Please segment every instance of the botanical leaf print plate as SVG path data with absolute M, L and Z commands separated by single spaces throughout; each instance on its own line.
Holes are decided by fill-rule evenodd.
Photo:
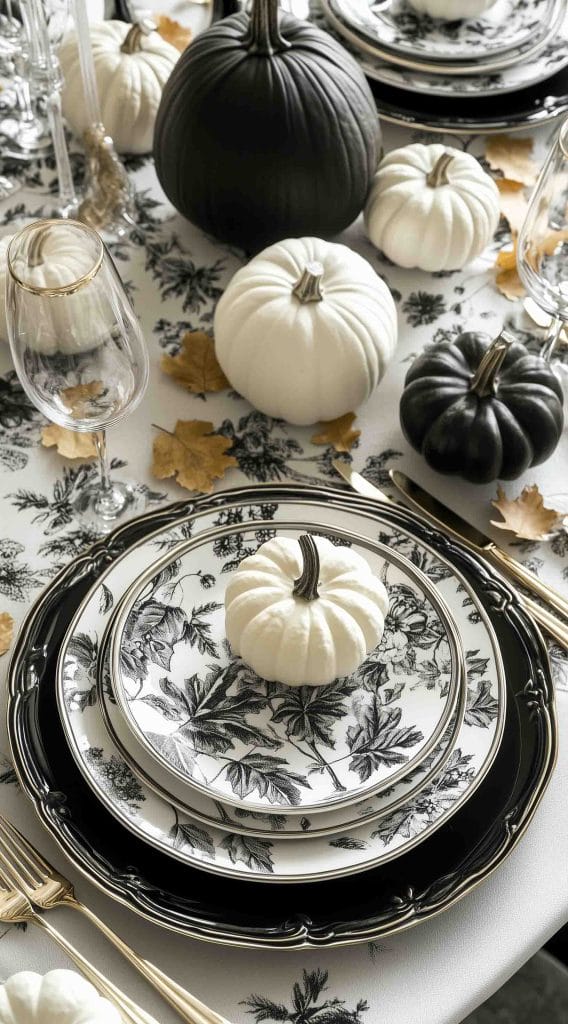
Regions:
M 468 61 L 482 63 L 499 55 L 528 46 L 546 30 L 558 5 L 554 0 L 499 0 L 490 8 L 475 18 L 449 22 L 418 14 L 405 0 L 393 0 L 389 3 L 378 0 L 336 0 L 336 6 L 346 24 L 360 32 L 370 40 L 410 59 L 445 62 Z
M 185 517 L 176 526 L 158 531 L 120 557 L 99 579 L 78 610 L 62 646 L 58 669 L 57 694 L 60 713 L 71 750 L 84 777 L 110 812 L 138 837 L 182 862 L 219 874 L 263 881 L 318 880 L 365 870 L 403 854 L 442 825 L 473 793 L 490 768 L 499 744 L 505 716 L 505 684 L 497 642 L 481 603 L 460 574 L 445 559 L 373 509 L 372 514 L 353 510 L 358 499 L 325 496 L 325 503 L 291 496 L 278 501 L 259 500 L 252 504 L 246 487 L 240 500 L 238 488 L 231 495 L 231 504 Z M 183 814 L 164 795 L 160 796 L 134 773 L 106 731 L 98 702 L 96 675 L 99 642 L 120 597 L 144 567 L 161 552 L 168 551 L 213 525 L 251 523 L 270 518 L 276 523 L 302 516 L 378 539 L 401 552 L 422 570 L 453 610 L 466 652 L 467 678 L 467 708 L 446 769 L 431 776 L 425 764 L 417 771 L 421 783 L 414 792 L 402 792 L 402 802 L 388 809 L 377 824 L 371 801 L 361 804 L 361 821 L 346 834 L 339 832 L 320 839 L 284 842 L 278 828 L 294 816 L 240 814 L 238 809 L 192 794 L 203 801 L 195 815 Z M 404 671 L 412 636 L 412 620 L 401 613 L 394 622 L 386 673 L 393 679 Z M 241 534 L 223 566 L 242 558 L 247 551 Z M 270 823 L 275 833 L 262 839 L 246 832 L 252 825 Z M 428 686 L 438 680 L 434 659 L 429 660 Z M 283 846 L 291 851 L 283 862 Z M 313 817 L 314 824 L 326 816 L 322 814 Z M 234 842 L 240 831 L 242 842 Z
M 252 552 L 275 530 L 270 519 L 254 526 L 222 527 L 200 536 L 148 568 L 124 601 L 111 634 L 111 678 L 115 695 L 136 737 L 163 766 L 187 783 L 210 796 L 253 812 L 300 810 L 312 813 L 350 803 L 390 787 L 432 753 L 448 725 L 463 682 L 463 661 L 459 638 L 448 610 L 425 576 L 401 555 L 378 543 L 342 530 L 332 531 L 304 522 L 278 524 L 278 535 L 296 539 L 309 528 L 330 536 L 331 542 L 348 544 L 363 557 L 388 588 L 391 610 L 385 624 L 402 608 L 413 624 L 412 650 L 405 674 L 389 686 L 382 667 L 390 642 L 390 630 L 355 674 L 320 687 L 292 687 L 260 678 L 242 659 L 233 655 L 225 639 L 225 592 L 230 573 L 220 571 L 237 538 Z M 434 656 L 441 670 L 438 686 L 425 686 L 422 665 Z M 195 620 L 201 621 L 201 651 L 195 635 Z M 201 579 L 204 574 L 210 581 L 205 604 Z

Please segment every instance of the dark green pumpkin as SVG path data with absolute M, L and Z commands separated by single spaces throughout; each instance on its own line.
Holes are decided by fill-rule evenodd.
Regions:
M 154 155 L 159 182 L 175 208 L 203 230 L 226 242 L 254 251 L 286 237 L 335 235 L 354 220 L 362 208 L 378 159 L 379 128 L 375 103 L 363 73 L 348 52 L 330 36 L 313 25 L 286 14 L 278 15 L 278 0 L 253 0 L 252 13 L 231 15 L 203 32 L 183 53 L 163 91 L 155 128 Z
M 400 419 L 405 436 L 413 447 L 422 453 L 431 467 L 443 473 L 457 474 L 474 483 L 485 483 L 498 479 L 514 479 L 531 467 L 547 460 L 560 440 L 564 421 L 562 388 L 550 366 L 539 356 L 529 354 L 524 346 L 501 337 L 494 341 L 481 333 L 464 333 L 453 343 L 445 343 L 432 347 L 416 359 L 408 372 L 400 405 Z

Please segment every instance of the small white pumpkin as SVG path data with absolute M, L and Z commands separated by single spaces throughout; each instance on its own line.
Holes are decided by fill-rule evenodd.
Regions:
M 244 558 L 229 582 L 225 595 L 226 635 L 233 652 L 242 657 L 261 678 L 294 686 L 320 686 L 353 673 L 381 640 L 388 606 L 388 595 L 382 582 L 376 577 L 363 557 L 349 548 L 335 546 L 327 539 L 306 534 L 299 539 L 276 537 L 262 544 L 255 554 Z
M 417 12 L 442 20 L 453 21 L 477 17 L 494 4 L 496 0 L 407 0 Z
M 7 263 L 7 253 L 8 247 L 13 235 L 12 234 L 0 237 L 0 341 L 7 343 L 8 337 L 6 318 L 6 285 Z
M 365 259 L 345 246 L 313 238 L 288 239 L 268 247 L 235 274 L 217 306 L 214 326 L 216 357 L 232 386 L 263 413 L 301 425 L 331 420 L 355 409 L 369 398 L 381 379 L 395 349 L 397 338 L 396 308 L 389 289 Z
M 150 23 L 144 22 L 132 26 L 120 21 L 106 21 L 89 27 L 103 123 L 112 137 L 118 152 L 142 154 L 152 150 L 155 119 L 163 88 L 180 55 L 179 51 L 154 31 L 149 31 Z M 62 95 L 63 112 L 74 134 L 81 135 L 90 126 L 84 97 L 76 35 L 70 34 L 63 42 L 59 54 L 64 80 Z
M 35 332 L 29 343 L 31 348 L 48 356 L 59 352 L 67 355 L 89 350 L 104 342 L 115 325 L 116 317 L 108 299 L 108 288 L 103 267 L 87 285 L 61 300 L 54 300 L 28 291 L 26 298 L 28 309 L 34 310 Z M 72 284 L 91 272 L 93 268 L 93 251 L 84 246 L 72 226 L 64 227 L 65 222 L 58 222 L 58 231 L 50 231 L 48 220 L 44 231 L 41 223 L 35 234 L 33 256 L 14 256 L 13 267 L 17 278 L 32 289 L 57 288 Z M 3 266 L 4 278 L 7 273 L 7 252 Z
M 6 983 L 0 987 L 0 1024 L 121 1024 L 122 1019 L 117 1009 L 107 1000 L 101 997 L 91 984 L 74 971 L 59 969 L 50 972 L 43 976 L 31 971 L 20 972 L 10 977 Z
M 364 214 L 366 230 L 371 241 L 394 263 L 405 268 L 417 268 L 431 272 L 460 269 L 482 252 L 491 240 L 499 223 L 500 214 L 499 193 L 494 181 L 470 154 L 438 144 L 412 144 L 391 152 L 381 162 L 372 184 Z

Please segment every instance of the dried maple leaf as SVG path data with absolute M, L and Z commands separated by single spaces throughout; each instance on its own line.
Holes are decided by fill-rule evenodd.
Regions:
M 9 613 L 4 612 L 0 614 L 0 656 L 7 652 L 12 642 L 14 630 L 14 621 L 12 617 Z
M 504 135 L 494 135 L 487 139 L 485 147 L 485 156 L 490 166 L 495 170 L 500 170 L 507 179 L 527 185 L 534 184 L 538 176 L 539 169 L 532 157 L 533 147 L 533 139 L 512 137 Z
M 338 452 L 349 452 L 358 438 L 360 437 L 361 431 L 351 428 L 356 416 L 352 411 L 331 421 L 321 423 L 322 430 L 311 438 L 311 442 L 316 445 L 327 445 L 331 446 Z
M 55 424 L 51 424 L 43 428 L 41 436 L 42 445 L 46 447 L 56 446 L 59 454 L 68 459 L 80 459 L 85 460 L 97 456 L 97 451 L 92 433 L 69 430 Z
M 84 418 L 89 413 L 91 404 L 93 400 L 102 395 L 105 389 L 101 380 L 95 380 L 90 382 L 81 384 L 64 389 L 60 393 L 63 403 L 71 414 L 73 418 L 78 419 Z
M 503 521 L 490 521 L 495 527 L 512 532 L 519 538 L 530 540 L 539 540 L 548 534 L 562 523 L 564 517 L 562 513 L 546 507 L 538 486 L 536 484 L 529 486 L 525 486 L 519 496 L 512 500 L 508 499 L 502 488 L 498 485 L 497 499 L 492 501 L 492 505 L 502 514 Z
M 516 239 L 512 250 L 503 250 L 497 254 L 495 266 L 497 270 L 495 281 L 498 290 L 506 297 L 511 300 L 514 300 L 525 295 L 525 288 L 521 281 L 517 270 Z
M 186 421 L 178 420 L 173 433 L 158 428 L 161 432 L 154 442 L 152 471 L 159 480 L 176 475 L 177 482 L 185 488 L 209 494 L 213 488 L 213 480 L 221 478 L 229 467 L 237 466 L 237 459 L 225 453 L 231 446 L 232 440 L 222 435 L 213 434 L 213 423 L 196 420 Z
M 177 21 L 163 14 L 157 14 L 152 19 L 156 24 L 158 32 L 163 39 L 175 47 L 178 51 L 183 52 L 192 40 L 192 33 L 191 29 L 182 25 Z
M 197 394 L 220 391 L 230 386 L 216 359 L 213 339 L 204 332 L 186 332 L 182 339 L 182 349 L 176 356 L 164 355 L 161 361 L 161 367 L 164 372 L 177 380 L 190 391 Z
M 496 179 L 496 184 L 500 194 L 500 207 L 502 215 L 506 218 L 513 233 L 518 234 L 525 218 L 528 204 L 524 191 L 525 186 L 520 182 L 513 181 L 506 178 Z

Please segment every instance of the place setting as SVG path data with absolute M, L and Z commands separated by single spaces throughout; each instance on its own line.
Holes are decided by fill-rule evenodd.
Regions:
M 542 825 L 556 766 L 568 645 L 568 598 L 564 594 L 567 510 L 559 481 L 565 454 L 568 119 L 538 138 L 502 133 L 551 121 L 567 106 L 568 28 L 566 0 L 261 0 L 173 5 L 164 13 L 121 2 L 112 17 L 96 16 L 84 1 L 29 0 L 0 12 L 0 73 L 18 72 L 3 133 L 27 170 L 6 169 L 23 202 L 6 186 L 0 251 L 0 457 L 7 517 L 0 544 L 0 663 L 6 670 L 7 728 L 0 836 L 0 923 L 34 925 L 80 972 L 19 973 L 0 985 L 0 1024 L 40 1024 L 43 1006 L 67 1006 L 65 1024 L 156 1024 L 138 994 L 135 1001 L 51 923 L 52 908 L 77 909 L 186 1024 L 230 1024 L 250 1010 L 255 1022 L 318 1017 L 328 976 L 307 969 L 293 991 L 294 1011 L 254 989 L 260 956 L 278 981 L 285 951 L 331 963 L 339 947 L 357 946 L 366 964 L 386 950 L 403 972 L 417 963 L 401 953 L 412 930 L 426 960 L 436 918 L 465 946 L 466 895 L 481 902 L 489 923 L 497 885 L 540 844 L 543 861 L 553 847 Z M 344 1019 L 365 1024 L 364 996 Z M 234 957 L 214 991 L 219 954 Z M 320 1012 L 342 1010 L 348 1001 L 330 995 Z M 212 995 L 197 999 L 201 970 Z M 208 1006 L 225 998 L 229 1018 Z M 106 922 L 111 899 L 117 930 Z

